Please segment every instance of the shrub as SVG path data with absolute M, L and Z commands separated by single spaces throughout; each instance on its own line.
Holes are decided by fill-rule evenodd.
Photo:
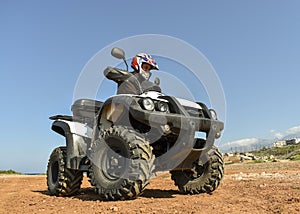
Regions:
M 0 170 L 0 174 L 22 174 L 11 169 L 7 170 Z

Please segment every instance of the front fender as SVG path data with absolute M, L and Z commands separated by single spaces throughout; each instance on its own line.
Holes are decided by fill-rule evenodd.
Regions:
M 97 123 L 94 127 L 94 134 L 96 134 L 97 136 L 99 125 L 101 125 L 101 128 L 104 129 L 111 127 L 121 116 L 127 113 L 128 115 L 128 112 L 132 103 L 136 102 L 136 100 L 135 96 L 127 94 L 121 94 L 123 95 L 118 95 L 111 97 L 107 100 L 106 100 L 98 114 L 96 119 Z M 122 121 L 125 122 L 129 122 L 127 121 Z

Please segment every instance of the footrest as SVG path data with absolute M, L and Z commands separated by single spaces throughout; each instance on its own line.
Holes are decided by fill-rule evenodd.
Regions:
M 69 121 L 73 121 L 73 117 L 72 116 L 64 115 L 57 115 L 49 117 L 50 120 L 56 120 L 60 119 Z

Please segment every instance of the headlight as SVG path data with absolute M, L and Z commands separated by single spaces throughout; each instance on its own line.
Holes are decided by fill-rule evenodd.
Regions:
M 164 102 L 158 102 L 157 106 L 158 110 L 162 112 L 166 112 L 168 109 L 168 104 Z
M 213 120 L 217 120 L 217 114 L 213 109 L 209 109 L 211 116 L 211 117 Z
M 154 110 L 154 106 L 155 108 L 154 103 L 150 98 L 146 98 L 144 99 L 143 99 L 142 103 L 144 108 L 147 110 L 151 111 Z

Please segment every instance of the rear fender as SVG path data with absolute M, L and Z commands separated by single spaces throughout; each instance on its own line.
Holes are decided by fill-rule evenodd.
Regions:
M 86 156 L 87 147 L 91 140 L 90 139 L 92 135 L 92 129 L 86 125 L 77 122 L 61 120 L 57 120 L 53 122 L 52 126 L 52 130 L 65 137 L 66 141 L 67 151 L 67 157 L 66 164 L 67 168 L 78 169 L 80 168 L 80 163 L 82 159 Z

